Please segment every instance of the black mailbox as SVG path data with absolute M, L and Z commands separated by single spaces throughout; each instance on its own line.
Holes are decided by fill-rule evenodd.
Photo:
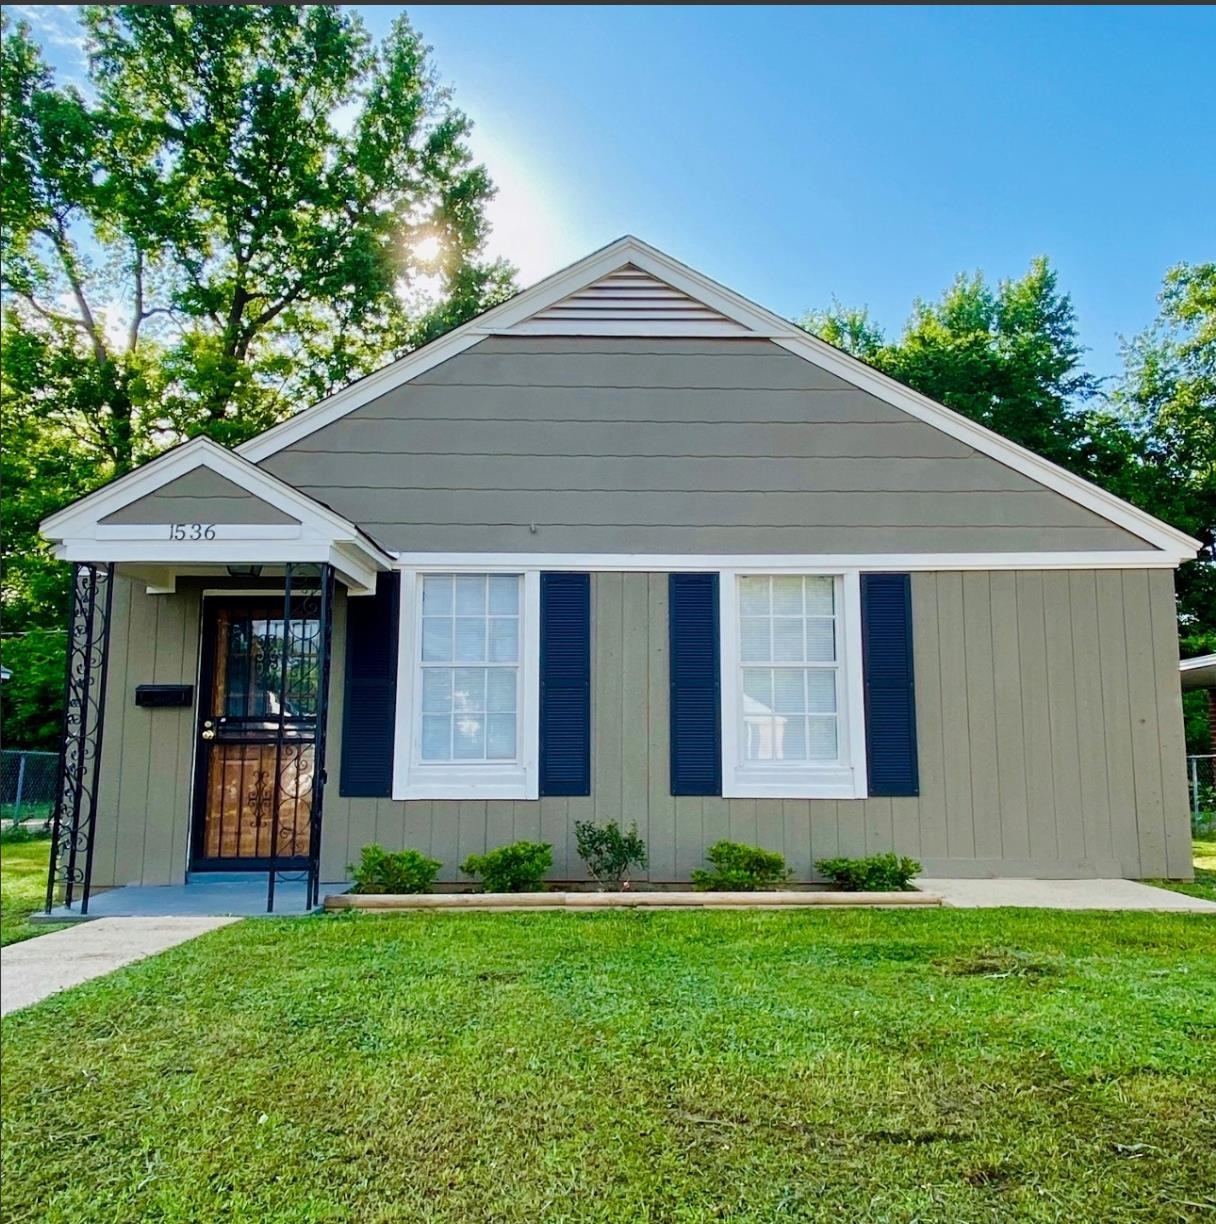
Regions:
M 194 686 L 181 684 L 146 684 L 137 686 L 135 692 L 135 702 L 137 706 L 158 708 L 169 707 L 189 707 L 192 703 Z

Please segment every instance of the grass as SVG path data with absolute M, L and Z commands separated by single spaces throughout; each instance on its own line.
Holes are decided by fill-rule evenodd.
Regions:
M 1152 880 L 1147 882 L 1174 891 L 1209 900 L 1216 901 L 1216 831 L 1202 837 L 1196 837 L 1193 842 L 1195 877 L 1193 882 L 1185 882 L 1165 880 Z
M 28 921 L 30 914 L 43 908 L 45 901 L 50 844 L 50 838 L 38 837 L 27 839 L 0 839 L 0 947 L 62 928 L 62 924 L 35 924 Z
M 1216 1213 L 1216 922 L 1200 914 L 851 910 L 847 911 L 365 915 L 242 921 L 3 1020 L 4 1217 L 9 1221 L 499 1222 L 906 1221 L 1184 1221 Z

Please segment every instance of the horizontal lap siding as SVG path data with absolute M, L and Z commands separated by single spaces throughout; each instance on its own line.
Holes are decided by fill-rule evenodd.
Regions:
M 768 341 L 492 337 L 267 458 L 262 466 L 366 528 L 386 548 L 407 551 L 652 552 L 841 552 L 1141 549 L 1147 545 L 1074 503 Z
M 913 855 L 938 874 L 1153 875 L 1183 872 L 1187 823 L 1169 571 L 917 573 L 911 576 L 921 796 L 858 801 L 742 800 L 671 795 L 668 773 L 668 588 L 665 574 L 593 574 L 592 795 L 588 798 L 476 804 L 327 799 L 323 872 L 336 878 L 372 836 L 396 838 L 445 860 L 441 880 L 456 882 L 459 857 L 521 837 L 554 843 L 554 879 L 583 879 L 572 828 L 578 819 L 637 821 L 650 850 L 649 880 L 658 883 L 684 882 L 714 841 L 724 838 L 761 844 L 784 853 L 798 880 L 813 879 L 812 862 L 818 858 L 893 850 Z M 337 736 L 341 683 L 336 671 L 331 744 Z

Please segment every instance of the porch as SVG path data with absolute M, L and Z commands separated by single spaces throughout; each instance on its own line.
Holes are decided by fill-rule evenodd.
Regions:
M 392 561 L 352 523 L 206 439 L 196 439 L 46 521 L 42 529 L 74 571 L 62 749 L 45 913 L 52 918 L 305 912 L 318 904 L 335 593 L 368 594 Z M 131 805 L 119 779 L 131 753 L 142 754 L 143 841 L 157 847 L 158 864 L 135 871 L 119 861 L 120 819 Z

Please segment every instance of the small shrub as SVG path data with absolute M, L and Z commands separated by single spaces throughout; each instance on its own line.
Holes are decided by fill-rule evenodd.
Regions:
M 460 867 L 467 875 L 480 876 L 483 890 L 491 893 L 544 891 L 543 878 L 552 865 L 552 846 L 548 843 L 534 843 L 522 840 L 498 848 L 483 855 L 470 855 Z
M 432 860 L 413 848 L 391 853 L 375 843 L 363 847 L 361 863 L 350 866 L 355 882 L 352 892 L 366 894 L 414 894 L 431 892 L 438 872 L 442 865 L 440 861 Z
M 692 872 L 691 878 L 695 889 L 707 891 L 756 891 L 777 886 L 791 875 L 782 854 L 758 847 L 720 840 L 708 849 L 706 857 L 714 870 L 699 869 Z
M 921 864 L 912 858 L 896 856 L 893 852 L 866 857 L 852 858 L 843 857 L 823 859 L 816 862 L 816 869 L 833 881 L 843 891 L 911 891 L 911 880 L 921 871 Z
M 639 835 L 636 823 L 632 823 L 626 831 L 622 831 L 615 820 L 604 825 L 580 821 L 575 824 L 577 850 L 593 878 L 602 886 L 615 890 L 627 885 L 631 867 L 645 868 L 648 860 L 646 845 Z

